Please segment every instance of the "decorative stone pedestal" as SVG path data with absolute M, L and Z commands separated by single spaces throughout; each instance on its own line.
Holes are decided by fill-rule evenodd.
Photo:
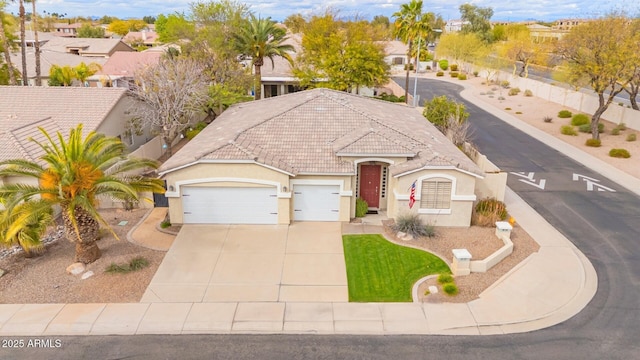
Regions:
M 453 249 L 453 259 L 452 270 L 454 276 L 458 276 L 469 275 L 471 271 L 470 270 L 470 263 L 472 256 L 467 249 Z
M 500 221 L 495 223 L 496 227 L 496 236 L 498 236 L 498 238 L 502 238 L 502 236 L 506 236 L 509 240 L 510 239 L 510 235 L 513 228 L 511 224 L 508 222 L 504 221 Z

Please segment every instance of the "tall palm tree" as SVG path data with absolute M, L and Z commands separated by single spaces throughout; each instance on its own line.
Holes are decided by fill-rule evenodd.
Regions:
M 264 58 L 269 58 L 274 67 L 274 57 L 279 56 L 293 63 L 293 60 L 289 52 L 295 52 L 294 46 L 282 43 L 287 40 L 286 32 L 283 28 L 276 26 L 276 23 L 269 18 L 264 19 L 251 15 L 250 19 L 246 20 L 234 35 L 234 47 L 242 56 L 251 60 L 251 64 L 255 69 L 254 85 L 255 91 L 255 99 L 259 99 L 262 97 L 261 90 L 261 68 L 264 64 Z
M 98 259 L 101 254 L 96 242 L 99 238 L 100 223 L 110 228 L 97 211 L 98 196 L 104 195 L 123 200 L 138 200 L 138 193 L 149 191 L 160 193 L 164 192 L 162 180 L 131 175 L 132 171 L 157 167 L 158 163 L 154 160 L 125 157 L 126 147 L 119 139 L 92 131 L 83 138 L 82 131 L 82 124 L 71 130 L 66 140 L 59 131 L 54 139 L 44 129 L 40 128 L 47 141 L 41 143 L 32 139 L 44 152 L 38 162 L 21 159 L 13 159 L 0 162 L 0 176 L 17 176 L 35 179 L 39 185 L 23 184 L 5 184 L 0 187 L 0 199 L 15 199 L 10 204 L 18 204 L 24 201 L 32 201 L 39 196 L 44 205 L 51 207 L 56 205 L 60 207 L 66 235 L 68 239 L 76 244 L 75 262 L 90 263 Z
M 24 4 L 24 0 L 19 0 L 19 6 L 20 28 L 21 49 L 22 61 L 22 80 L 23 86 L 28 86 L 27 66 L 26 59 L 26 40 L 25 25 L 26 17 Z
M 41 71 L 41 57 L 39 41 L 38 36 L 38 20 L 36 6 L 36 0 L 29 0 L 32 4 L 32 15 L 31 19 L 34 36 L 35 62 L 35 70 L 36 74 L 35 85 L 40 87 L 42 84 Z
M 3 10 L 6 5 L 6 1 L 0 0 L 0 39 L 1 45 L 3 49 L 5 62 L 6 62 L 9 79 L 9 85 L 16 85 L 16 78 L 14 68 L 11 59 L 10 49 L 12 44 L 9 42 L 5 32 L 4 23 L 5 14 Z
M 405 102 L 408 102 L 409 77 L 412 52 L 415 40 L 421 37 L 428 32 L 430 26 L 428 21 L 429 17 L 423 15 L 422 11 L 423 5 L 423 0 L 411 0 L 410 4 L 402 4 L 400 10 L 391 15 L 395 18 L 394 36 L 407 43 L 408 47 L 407 54 L 406 71 L 405 94 Z

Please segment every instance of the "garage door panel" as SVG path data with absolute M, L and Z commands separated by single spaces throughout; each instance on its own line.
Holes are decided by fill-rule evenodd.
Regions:
M 245 224 L 276 224 L 278 220 L 278 210 L 276 188 L 246 188 L 184 187 L 182 196 L 184 213 L 183 218 L 183 223 L 212 223 Z
M 339 185 L 294 185 L 294 192 L 293 196 L 294 200 L 294 220 L 299 221 L 339 221 L 340 201 Z

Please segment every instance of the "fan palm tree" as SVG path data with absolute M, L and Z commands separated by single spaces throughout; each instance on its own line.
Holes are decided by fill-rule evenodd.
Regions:
M 6 1 L 0 0 L 0 45 L 3 49 L 4 57 L 6 63 L 9 79 L 9 85 L 16 85 L 16 78 L 15 73 L 11 59 L 10 49 L 11 47 L 11 43 L 8 39 L 5 32 L 4 23 L 5 16 L 4 9 L 6 5 Z
M 0 199 L 5 207 L 0 213 L 0 245 L 7 247 L 19 245 L 28 257 L 41 255 L 44 250 L 44 244 L 40 241 L 48 226 L 53 222 L 52 207 L 46 202 L 42 200 L 33 200 L 24 202 L 14 203 L 12 199 Z
M 234 44 L 235 48 L 242 56 L 251 60 L 251 64 L 255 69 L 254 85 L 255 91 L 255 99 L 261 99 L 261 68 L 264 64 L 264 58 L 269 58 L 274 67 L 274 57 L 278 56 L 283 58 L 293 64 L 293 60 L 289 52 L 295 52 L 294 46 L 284 43 L 287 39 L 286 32 L 283 28 L 276 26 L 276 23 L 269 18 L 264 19 L 251 15 L 250 19 L 246 20 L 234 35 Z
M 98 259 L 101 254 L 96 242 L 99 238 L 100 223 L 111 229 L 97 211 L 99 195 L 104 195 L 123 200 L 138 200 L 138 193 L 150 191 L 164 193 L 163 182 L 159 179 L 131 175 L 132 171 L 151 168 L 155 169 L 159 164 L 154 160 L 125 157 L 126 147 L 119 139 L 92 131 L 83 138 L 81 124 L 71 130 L 66 140 L 59 131 L 54 139 L 43 128 L 39 129 L 47 140 L 43 142 L 32 140 L 44 152 L 37 162 L 21 159 L 13 159 L 0 162 L 0 177 L 9 176 L 25 177 L 37 180 L 37 185 L 23 184 L 5 184 L 0 187 L 0 199 L 14 199 L 8 204 L 18 204 L 40 198 L 44 205 L 51 207 L 56 205 L 60 207 L 66 237 L 76 244 L 75 262 L 90 263 Z M 8 207 L 8 211 L 15 211 L 14 207 Z
M 87 86 L 86 80 L 97 72 L 103 68 L 98 64 L 93 62 L 88 64 L 82 62 L 74 68 L 75 72 L 75 76 L 82 84 L 82 86 Z
M 407 4 L 402 4 L 400 10 L 396 12 L 392 15 L 395 19 L 394 37 L 395 36 L 408 44 L 406 70 L 405 95 L 405 100 L 408 104 L 409 75 L 410 71 L 410 65 L 414 41 L 422 36 L 429 31 L 429 16 L 423 16 L 422 10 L 423 4 L 423 0 L 411 0 L 411 2 Z
M 25 25 L 26 17 L 24 4 L 24 0 L 19 0 L 19 7 L 20 29 L 21 48 L 22 64 L 22 82 L 23 86 L 28 86 L 27 66 L 26 59 L 26 40 Z

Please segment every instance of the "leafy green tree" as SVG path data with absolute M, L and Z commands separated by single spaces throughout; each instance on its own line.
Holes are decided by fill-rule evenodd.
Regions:
M 85 86 L 88 78 L 96 73 L 101 70 L 101 66 L 97 63 L 93 63 L 87 64 L 82 61 L 79 65 L 74 68 L 75 73 L 75 77 Z
M 145 28 L 148 24 L 141 20 L 115 20 L 108 25 L 108 30 L 119 35 L 124 36 L 131 31 L 139 31 Z
M 91 23 L 87 23 L 85 24 L 77 30 L 77 37 L 80 38 L 105 38 L 105 32 L 104 28 L 97 26 L 99 27 L 95 27 L 90 24 Z
M 155 24 L 159 39 L 162 42 L 173 42 L 184 39 L 193 39 L 195 36 L 195 25 L 187 19 L 186 15 L 182 13 L 175 13 L 167 16 L 160 14 L 156 20 Z
M 412 56 L 414 43 L 418 39 L 422 38 L 432 30 L 430 23 L 431 16 L 424 16 L 422 11 L 423 7 L 423 0 L 411 0 L 410 4 L 402 4 L 400 10 L 396 12 L 392 15 L 395 19 L 394 37 L 395 36 L 408 44 L 407 57 L 407 64 L 405 86 L 405 98 L 408 102 L 409 77 L 410 69 L 409 65 Z
M 76 244 L 75 262 L 92 263 L 102 255 L 96 243 L 100 236 L 100 224 L 109 228 L 108 224 L 97 211 L 97 198 L 102 195 L 124 200 L 139 199 L 139 193 L 151 191 L 160 193 L 164 192 L 162 181 L 158 179 L 130 175 L 132 171 L 157 168 L 158 164 L 155 160 L 126 157 L 127 148 L 119 139 L 92 132 L 83 137 L 81 124 L 71 130 L 66 138 L 59 132 L 53 137 L 41 128 L 40 130 L 47 140 L 43 142 L 32 140 L 44 153 L 36 162 L 23 159 L 13 159 L 0 162 L 0 176 L 26 177 L 37 181 L 37 185 L 21 184 L 3 184 L 0 188 L 0 199 L 13 199 L 7 203 L 13 205 L 6 209 L 11 213 L 20 211 L 15 207 L 20 204 L 40 198 L 44 207 L 60 206 L 66 237 Z
M 487 45 L 483 43 L 477 34 L 473 33 L 468 33 L 466 34 L 457 32 L 455 33 L 448 33 L 441 36 L 437 51 L 440 57 L 448 58 L 457 64 L 464 62 L 471 63 L 477 60 L 485 54 Z
M 505 27 L 505 36 L 507 40 L 499 43 L 498 48 L 498 55 L 510 60 L 513 66 L 513 75 L 515 77 L 519 64 L 522 64 L 522 68 L 518 75 L 522 77 L 528 77 L 528 72 L 529 66 L 533 63 L 546 64 L 547 60 L 548 49 L 545 42 L 536 42 L 530 33 L 530 30 L 524 25 L 516 24 Z
M 98 20 L 100 24 L 109 24 L 117 20 L 120 20 L 116 17 L 110 16 L 105 15 Z
M 302 33 L 306 24 L 306 20 L 303 16 L 302 14 L 298 13 L 290 15 L 283 22 L 289 31 L 295 34 Z
M 148 24 L 152 24 L 155 23 L 156 19 L 154 16 L 143 16 L 142 20 L 146 23 Z
M 632 21 L 625 16 L 614 14 L 606 17 L 589 21 L 575 27 L 559 41 L 557 50 L 559 54 L 568 60 L 568 67 L 569 79 L 576 82 L 584 79 L 598 96 L 598 107 L 591 118 L 591 129 L 593 139 L 599 139 L 599 131 L 598 126 L 601 115 L 605 112 L 618 94 L 623 91 L 633 79 L 636 74 L 638 57 L 637 53 L 640 34 L 636 32 Z
M 467 139 L 468 125 L 466 122 L 469 115 L 464 104 L 449 99 L 444 95 L 439 97 L 434 97 L 431 101 L 426 101 L 423 113 L 426 119 L 432 123 L 457 146 L 461 146 Z
M 481 7 L 468 3 L 460 5 L 459 10 L 461 14 L 461 21 L 466 22 L 462 27 L 462 33 L 475 33 L 486 42 L 492 42 L 491 23 L 491 18 L 494 13 L 493 9 L 490 7 Z
M 17 245 L 23 250 L 27 257 L 40 256 L 44 251 L 44 245 L 40 239 L 45 233 L 47 228 L 53 221 L 53 208 L 45 201 L 40 199 L 23 202 L 15 204 L 11 199 L 0 198 L 3 208 L 0 212 L 0 245 L 7 247 L 11 247 Z
M 74 79 L 76 79 L 76 72 L 72 67 L 67 65 L 62 67 L 56 65 L 52 65 L 50 69 L 49 78 L 48 82 L 49 86 L 72 86 Z
M 17 81 L 16 72 L 11 60 L 10 50 L 13 42 L 10 39 L 11 31 L 5 30 L 10 27 L 12 18 L 5 15 L 4 10 L 7 4 L 5 0 L 0 0 L 0 47 L 2 48 L 4 57 L 4 68 L 2 74 L 6 74 L 6 80 L 0 80 L 9 85 L 16 85 Z
M 302 40 L 302 52 L 298 58 L 294 73 L 303 86 L 326 86 L 337 90 L 346 91 L 354 90 L 358 93 L 360 86 L 376 86 L 384 84 L 388 81 L 389 68 L 384 59 L 385 54 L 382 43 L 374 41 L 371 26 L 365 21 L 337 21 L 334 13 L 328 12 L 323 15 L 312 16 L 307 25 Z
M 273 59 L 276 57 L 281 57 L 293 64 L 293 60 L 290 53 L 295 51 L 294 46 L 284 43 L 287 39 L 285 30 L 275 25 L 277 24 L 269 18 L 265 19 L 251 15 L 238 30 L 234 37 L 234 45 L 238 53 L 250 60 L 255 70 L 254 79 L 255 99 L 261 99 L 261 68 L 264 64 L 264 58 L 270 59 L 273 67 Z

